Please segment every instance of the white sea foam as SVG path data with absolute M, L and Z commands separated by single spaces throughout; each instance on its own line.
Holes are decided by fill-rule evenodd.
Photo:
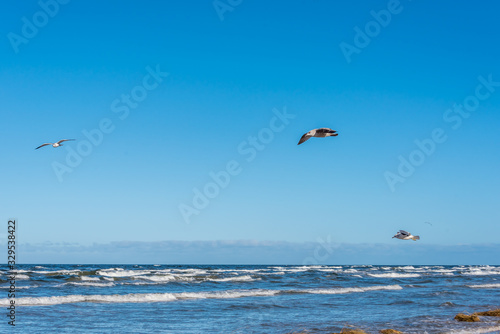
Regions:
M 439 269 L 430 271 L 432 273 L 439 273 L 445 275 L 454 275 L 455 271 L 453 270 L 442 269 Z
M 239 275 L 247 273 L 248 274 L 259 275 L 263 276 L 268 275 L 283 275 L 286 273 L 282 271 L 265 271 L 261 270 L 257 271 L 249 271 L 245 270 L 241 271 L 239 270 L 237 271 L 226 271 L 225 273 L 233 275 Z
M 464 266 L 456 266 L 451 269 L 453 270 L 463 270 L 467 268 Z
M 138 282 L 120 282 L 117 284 L 124 285 L 138 285 L 136 286 L 145 285 L 156 285 L 161 283 L 156 282 L 152 282 L 140 281 Z
M 184 293 L 180 293 L 174 294 L 177 299 L 228 299 L 232 298 L 255 297 L 272 296 L 283 292 L 279 290 L 264 290 L 260 289 L 258 290 L 232 290 L 209 292 L 202 292 Z
M 434 269 L 430 270 L 433 272 L 437 272 L 441 273 L 444 272 L 454 272 L 457 270 L 449 269 Z
M 304 266 L 304 267 L 291 268 L 287 268 L 281 271 L 288 272 L 293 272 L 291 273 L 300 272 L 304 272 L 315 268 L 309 268 Z
M 16 290 L 21 289 L 29 289 L 35 287 L 33 286 L 16 286 L 16 288 L 15 286 Z M 0 286 L 0 289 L 9 289 L 10 287 L 10 285 L 6 286 Z
M 205 270 L 197 269 L 191 268 L 193 269 L 175 269 L 171 272 L 183 274 L 189 276 L 203 275 L 207 274 L 207 271 Z
M 237 269 L 233 270 L 227 270 L 224 272 L 231 272 L 235 274 L 244 273 L 259 273 L 263 271 L 268 271 L 265 269 Z
M 16 280 L 28 280 L 31 278 L 27 275 L 21 274 L 20 275 L 18 274 L 16 275 L 15 276 Z
M 407 270 L 413 270 L 416 268 L 412 266 L 405 266 L 403 267 L 399 267 L 400 269 Z
M 16 304 L 22 306 L 54 305 L 61 304 L 87 302 L 116 303 L 148 302 L 159 301 L 170 301 L 176 299 L 170 294 L 151 294 L 151 296 L 144 294 L 131 294 L 127 295 L 71 295 L 63 296 L 41 297 L 25 297 L 16 299 Z M 0 300 L 0 305 L 7 305 L 4 299 Z
M 143 275 L 151 273 L 151 271 L 147 270 L 125 270 L 121 268 L 114 268 L 110 269 L 106 269 L 98 270 L 97 273 L 98 275 L 112 277 L 127 277 L 134 276 Z
M 276 270 L 284 272 L 304 272 L 311 269 L 316 269 L 324 267 L 322 266 L 309 266 L 291 267 L 286 267 L 276 266 L 271 268 L 274 270 Z
M 285 275 L 285 272 L 281 271 L 278 271 L 274 272 L 266 273 L 266 275 Z
M 472 285 L 468 285 L 468 287 L 473 288 L 482 288 L 491 289 L 500 288 L 500 283 L 496 283 L 492 284 L 486 284 Z
M 154 269 L 156 270 L 152 270 L 151 273 L 156 274 L 171 274 L 173 270 L 174 269 Z
M 418 277 L 422 276 L 418 274 L 414 274 L 396 273 L 385 273 L 381 274 L 367 274 L 368 276 L 380 278 L 406 278 Z
M 112 282 L 67 282 L 69 283 L 64 283 L 66 284 L 78 286 L 86 286 L 103 287 L 108 287 L 116 285 Z
M 55 305 L 60 304 L 85 302 L 104 303 L 139 303 L 162 302 L 168 302 L 185 299 L 221 299 L 264 296 L 271 296 L 281 292 L 278 290 L 230 290 L 228 291 L 205 292 L 185 293 L 165 293 L 143 294 L 111 295 L 73 295 L 45 297 L 24 297 L 16 299 L 16 305 L 25 306 Z M 0 299 L 0 306 L 6 306 L 9 304 L 9 299 Z
M 263 275 L 261 276 L 268 275 L 285 275 L 285 272 L 281 271 L 259 271 L 261 272 L 256 272 L 253 274 L 258 275 Z M 237 273 L 232 273 L 238 276 L 239 272 Z
M 181 280 L 188 281 L 193 279 L 189 277 L 182 277 L 171 275 L 152 275 L 150 276 L 136 276 L 132 277 L 135 279 L 139 279 L 151 281 L 156 282 L 168 282 L 172 281 Z
M 52 270 L 54 271 L 47 270 L 32 271 L 37 274 L 41 274 L 48 275 L 46 274 L 57 275 L 68 275 L 66 276 L 74 275 L 78 275 L 82 272 L 81 271 L 76 269 L 74 270 Z
M 243 275 L 245 276 L 228 277 L 224 278 L 212 279 L 210 278 L 206 280 L 212 281 L 221 282 L 244 282 L 253 281 L 257 280 L 248 275 Z M 261 278 L 257 279 L 260 280 L 260 279 Z
M 239 271 L 236 269 L 211 269 L 210 272 L 217 273 L 221 273 L 232 272 Z
M 101 280 L 97 277 L 83 276 L 82 276 L 79 278 L 83 281 L 99 281 Z
M 497 275 L 500 275 L 500 271 L 488 270 L 472 270 L 469 272 L 464 272 L 462 273 L 463 275 L 478 276 Z
M 390 285 L 388 286 L 379 286 L 343 288 L 321 289 L 291 290 L 264 290 L 260 289 L 246 290 L 237 290 L 215 291 L 177 293 L 160 293 L 138 294 L 116 295 L 74 295 L 43 297 L 24 297 L 16 299 L 16 305 L 25 306 L 56 305 L 59 304 L 88 302 L 95 303 L 139 303 L 162 302 L 168 302 L 186 299 L 222 299 L 252 297 L 257 297 L 272 296 L 285 293 L 332 294 L 358 293 L 381 290 L 400 290 L 403 288 L 398 285 Z M 110 284 L 108 283 L 80 282 L 71 282 L 71 284 Z M 9 305 L 9 299 L 0 299 L 0 306 L 5 306 Z
M 356 293 L 372 291 L 385 290 L 402 290 L 403 288 L 398 285 L 392 285 L 388 286 L 381 286 L 359 287 L 344 288 L 324 289 L 313 289 L 303 290 L 308 293 L 315 294 L 337 294 Z
M 318 269 L 318 271 L 325 272 L 337 272 L 335 273 L 341 272 L 341 270 L 332 268 L 321 268 L 323 269 Z
M 500 326 L 489 326 L 491 327 L 478 328 L 466 330 L 453 330 L 449 332 L 445 333 L 448 334 L 473 334 L 492 333 L 496 333 L 500 330 Z

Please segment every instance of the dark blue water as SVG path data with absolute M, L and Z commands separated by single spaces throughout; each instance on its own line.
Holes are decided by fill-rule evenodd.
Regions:
M 392 328 L 411 333 L 500 333 L 500 317 L 483 317 L 479 323 L 459 323 L 452 318 L 461 312 L 469 313 L 500 308 L 500 266 L 242 266 L 84 265 L 46 265 L 40 266 L 18 265 L 16 273 L 16 332 L 21 333 L 289 333 L 297 332 L 329 333 L 346 328 L 362 329 L 369 333 L 378 333 L 379 329 Z M 0 332 L 8 332 L 12 329 L 7 323 L 8 289 L 6 265 L 0 270 L 0 304 L 5 315 L 0 316 Z

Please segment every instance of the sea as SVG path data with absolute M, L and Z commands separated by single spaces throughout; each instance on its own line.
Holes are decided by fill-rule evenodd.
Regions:
M 1 265 L 0 273 L 0 333 L 265 333 L 332 333 L 347 329 L 360 329 L 368 333 L 377 333 L 382 329 L 396 329 L 405 333 L 500 333 L 500 317 L 482 317 L 480 322 L 469 323 L 453 320 L 457 313 L 470 313 L 500 308 L 500 266 L 428 266 L 320 265 L 313 266 L 255 265 L 18 265 L 12 273 L 6 265 Z M 15 298 L 9 299 L 9 273 L 15 274 Z M 15 326 L 9 325 L 8 307 L 13 299 L 15 307 Z

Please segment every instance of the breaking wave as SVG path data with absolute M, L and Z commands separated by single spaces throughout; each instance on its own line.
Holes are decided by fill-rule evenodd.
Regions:
M 487 288 L 491 289 L 500 288 L 500 283 L 496 283 L 492 284 L 484 284 L 472 285 L 468 285 L 468 287 L 473 288 Z
M 24 297 L 16 299 L 16 305 L 25 306 L 35 306 L 65 304 L 86 302 L 89 303 L 139 303 L 162 302 L 169 302 L 188 299 L 222 299 L 271 296 L 282 294 L 335 294 L 360 293 L 381 290 L 399 290 L 404 289 L 398 285 L 391 285 L 389 286 L 381 286 L 323 289 L 287 290 L 268 290 L 264 289 L 246 290 L 234 290 L 218 291 L 196 292 L 172 293 L 140 293 L 121 295 L 75 295 L 40 297 Z M 0 299 L 0 305 L 5 306 L 9 305 L 9 299 Z M 103 283 L 84 282 L 82 283 L 71 282 L 70 284 L 107 284 Z
M 380 278 L 408 278 L 418 277 L 422 276 L 418 274 L 413 274 L 395 273 L 386 273 L 382 274 L 367 274 L 368 276 Z

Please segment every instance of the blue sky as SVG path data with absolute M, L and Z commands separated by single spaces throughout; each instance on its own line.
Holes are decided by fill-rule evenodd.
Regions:
M 305 244 L 330 236 L 332 243 L 352 245 L 362 262 L 365 243 L 390 246 L 400 242 L 390 238 L 402 228 L 421 236 L 418 247 L 429 247 L 423 256 L 430 261 L 436 244 L 452 247 L 498 244 L 499 224 L 498 202 L 500 185 L 499 166 L 500 47 L 498 43 L 497 4 L 442 2 L 437 6 L 432 1 L 359 1 L 352 3 L 325 1 L 271 3 L 264 1 L 161 1 L 57 2 L 41 0 L 1 6 L 0 133 L 2 143 L 1 185 L 1 219 L 18 218 L 20 244 L 70 243 L 82 245 L 176 241 L 181 242 L 239 241 Z M 315 127 L 331 127 L 339 132 L 338 138 L 312 139 L 297 147 L 302 134 Z M 64 258 L 32 256 L 24 259 L 39 262 L 86 262 L 68 250 Z M 64 138 L 77 139 L 59 148 L 45 147 L 35 151 L 36 146 Z M 217 185 L 209 175 L 227 170 L 229 163 L 233 171 Z M 197 191 L 208 190 L 210 197 L 195 204 Z M 264 257 L 251 254 L 239 262 L 258 263 Z M 228 262 L 231 256 L 222 252 L 218 262 Z M 345 56 L 345 44 L 356 51 Z M 94 144 L 84 133 L 94 133 Z M 465 105 L 468 109 L 457 110 L 453 105 Z M 427 153 L 416 142 L 426 143 Z M 75 152 L 81 159 L 67 157 Z M 196 261 L 185 257 L 177 261 Z

